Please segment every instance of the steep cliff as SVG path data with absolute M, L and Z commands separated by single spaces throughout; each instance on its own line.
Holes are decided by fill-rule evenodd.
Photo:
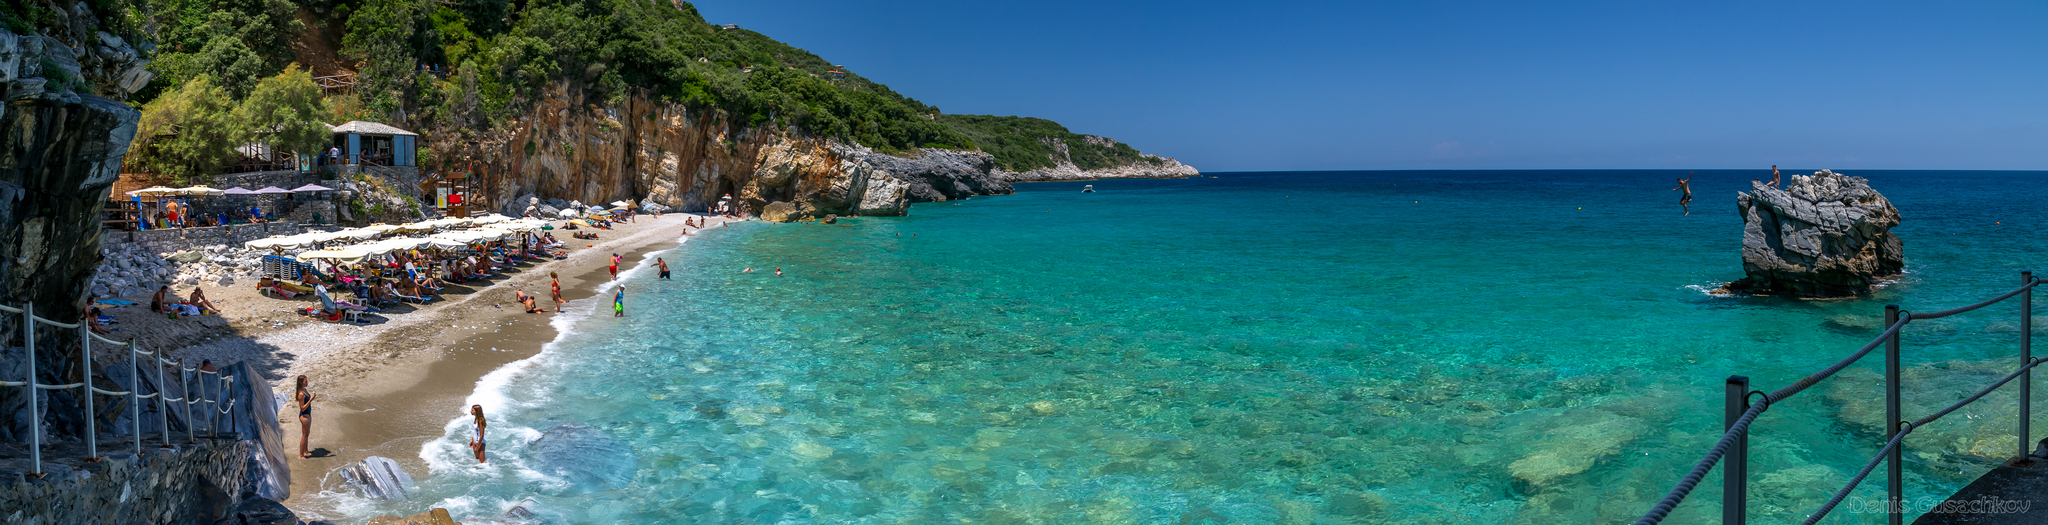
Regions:
M 760 215 L 776 201 L 791 205 L 772 219 L 792 220 L 829 215 L 904 215 L 912 202 L 941 201 L 1013 191 L 986 152 L 919 148 L 901 157 L 769 125 L 740 130 L 727 114 L 634 96 L 619 105 L 592 104 L 558 85 L 528 114 L 478 141 L 445 134 L 431 138 L 427 145 L 461 170 L 474 160 L 478 192 L 470 197 L 476 205 L 514 215 L 522 213 L 530 196 L 600 203 L 623 200 L 657 203 L 675 209 L 701 212 L 727 194 L 743 202 L 750 213 Z
M 93 270 L 100 263 L 101 213 L 140 114 L 119 102 L 81 91 L 95 89 L 118 95 L 117 77 L 125 70 L 107 66 L 92 52 L 82 53 L 60 39 L 39 35 L 20 36 L 0 30 L 0 91 L 5 91 L 5 106 L 0 108 L 0 305 L 15 307 L 32 303 L 38 316 L 59 321 L 75 321 L 82 317 Z M 76 330 L 42 326 L 37 328 L 37 381 L 52 384 L 75 382 L 80 371 Z M 44 429 L 52 436 L 76 436 L 84 426 L 75 410 L 49 410 L 50 405 L 76 407 L 75 390 L 42 392 Z M 19 389 L 0 389 L 0 440 L 25 441 L 30 427 L 26 401 Z M 22 341 L 24 324 L 19 314 L 0 315 L 0 348 L 14 347 Z M 16 379 L 26 372 L 20 350 L 9 348 L 0 377 Z

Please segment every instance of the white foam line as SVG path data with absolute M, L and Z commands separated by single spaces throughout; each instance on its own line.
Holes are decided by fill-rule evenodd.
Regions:
M 487 421 L 503 420 L 508 413 L 526 406 L 515 404 L 509 394 L 512 383 L 529 371 L 557 358 L 556 348 L 568 337 L 575 333 L 577 325 L 592 317 L 598 309 L 593 306 L 572 311 L 561 311 L 552 316 L 549 323 L 557 332 L 557 337 L 545 344 L 535 355 L 509 363 L 482 376 L 476 383 L 476 387 L 444 427 L 444 435 L 439 439 L 430 440 L 422 445 L 419 456 L 434 472 L 463 467 L 461 460 L 449 461 L 447 457 L 468 458 L 467 442 L 473 419 L 467 412 L 469 406 L 482 405 Z M 647 252 L 633 268 L 621 272 L 619 281 L 609 281 L 597 286 L 598 295 L 585 300 L 603 305 L 605 293 L 613 286 L 646 271 L 654 258 L 675 248 Z M 503 439 L 521 437 L 530 440 L 538 437 L 538 430 L 508 424 L 502 427 L 490 426 L 485 437 Z M 516 467 L 522 477 L 547 476 Z M 677 248 L 690 241 L 689 235 L 677 238 Z M 536 399 L 529 402 L 535 404 L 545 401 Z

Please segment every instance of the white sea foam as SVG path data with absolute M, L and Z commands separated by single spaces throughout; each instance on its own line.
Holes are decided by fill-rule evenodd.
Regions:
M 646 253 L 632 268 L 621 270 L 618 281 L 606 281 L 596 286 L 597 297 L 578 301 L 582 307 L 565 309 L 548 319 L 558 335 L 533 356 L 506 364 L 486 374 L 476 382 L 476 387 L 444 425 L 442 437 L 423 443 L 419 455 L 432 475 L 461 477 L 480 481 L 515 479 L 546 493 L 570 488 L 571 482 L 535 468 L 522 455 L 506 453 L 518 444 L 529 443 L 540 438 L 542 431 L 508 419 L 509 415 L 544 405 L 548 401 L 541 388 L 519 388 L 519 384 L 539 380 L 528 373 L 549 369 L 560 359 L 558 347 L 568 338 L 578 333 L 577 328 L 601 312 L 611 288 L 649 271 L 653 260 L 666 254 L 669 249 Z M 494 515 L 517 501 L 465 495 L 446 499 L 439 504 L 456 515 Z M 477 463 L 468 445 L 473 433 L 473 421 L 466 408 L 472 405 L 481 405 L 489 425 L 486 430 L 488 463 Z M 359 515 L 378 503 L 357 497 L 336 494 L 336 508 L 349 515 Z M 681 237 L 677 247 L 690 239 Z

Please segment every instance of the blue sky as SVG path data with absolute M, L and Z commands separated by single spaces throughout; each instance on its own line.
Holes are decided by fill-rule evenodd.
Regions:
M 1076 132 L 1108 136 L 1209 171 L 1390 169 L 1585 168 L 1766 169 L 1773 164 L 1799 169 L 2048 169 L 2048 1 L 1678 2 L 1574 2 L 1552 1 L 1291 2 L 937 1 L 709 0 L 694 2 L 707 21 L 740 25 L 803 48 L 950 113 L 1036 116 L 1056 120 Z

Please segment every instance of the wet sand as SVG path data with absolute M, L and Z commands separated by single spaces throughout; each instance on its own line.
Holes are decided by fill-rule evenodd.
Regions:
M 627 265 L 637 264 L 645 254 L 674 248 L 685 230 L 682 215 L 673 213 L 655 223 L 628 225 L 623 236 L 573 251 L 568 259 L 526 267 L 440 312 L 440 318 L 412 324 L 381 336 L 356 355 L 307 360 L 293 365 L 291 374 L 307 373 L 317 396 L 308 446 L 315 457 L 293 462 L 292 497 L 283 503 L 308 520 L 330 515 L 321 491 L 351 492 L 337 470 L 371 455 L 390 458 L 415 477 L 429 475 L 419 453 L 424 442 L 440 437 L 447 422 L 466 413 L 464 402 L 485 374 L 536 353 L 557 335 L 550 321 L 554 313 L 527 314 L 512 298 L 518 289 L 540 296 L 542 306 L 548 309 L 548 271 L 559 272 L 567 308 L 597 310 L 610 305 L 593 290 L 609 279 L 607 258 L 616 251 Z M 288 416 L 284 425 L 287 448 L 296 446 L 300 431 L 297 421 Z M 289 381 L 279 381 L 280 391 L 289 393 Z M 724 225 L 713 218 L 712 227 Z

